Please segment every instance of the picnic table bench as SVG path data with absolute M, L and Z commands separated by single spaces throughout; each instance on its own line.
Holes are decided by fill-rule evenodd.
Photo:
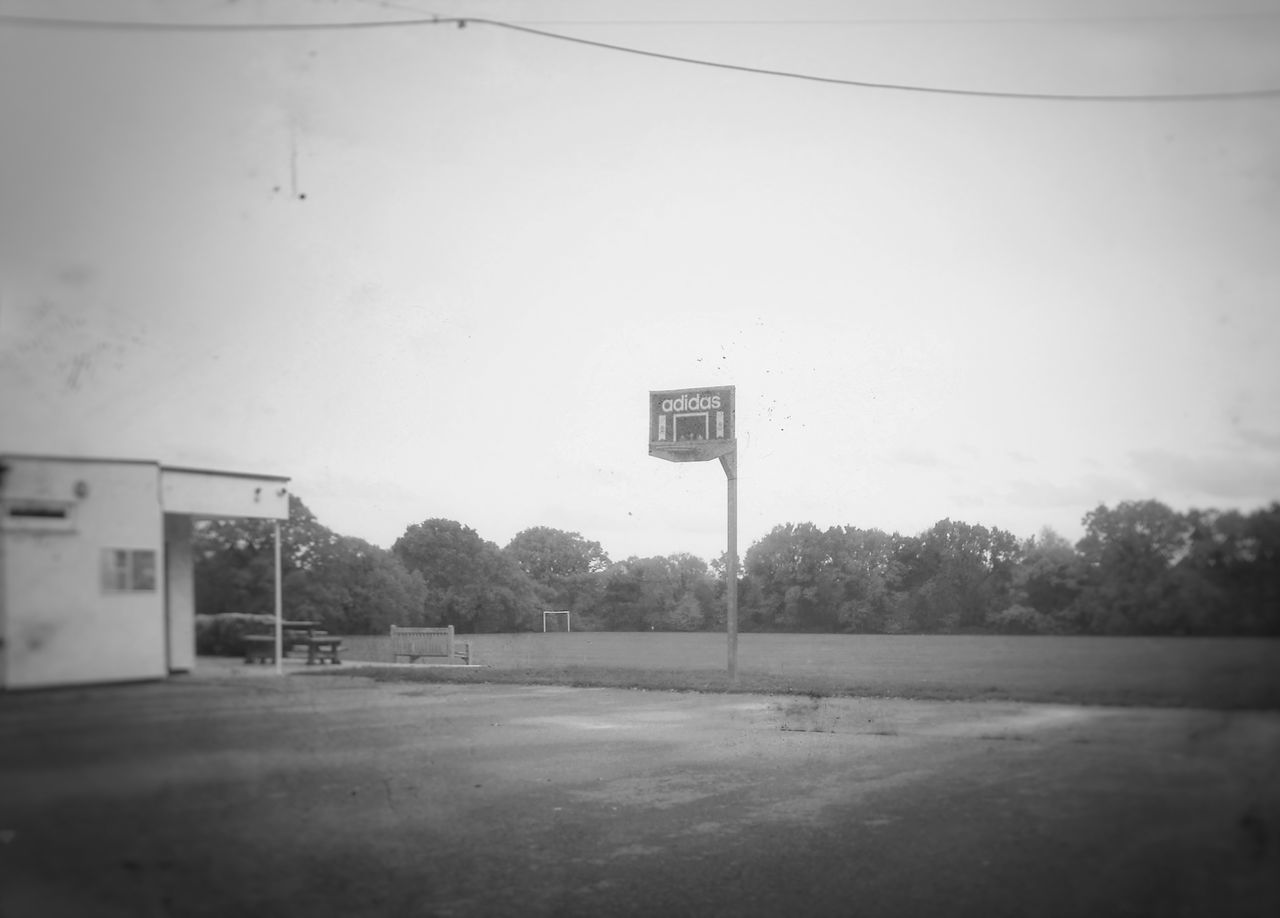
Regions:
M 306 648 L 308 665 L 328 662 L 334 664 L 341 663 L 338 657 L 341 639 L 330 636 L 313 622 L 285 621 L 282 625 L 282 653 L 287 656 L 291 649 Z M 245 637 L 246 663 L 275 662 L 275 634 L 265 635 L 249 635 Z
M 397 662 L 399 657 L 407 656 L 411 664 L 421 658 L 441 660 L 447 663 L 453 663 L 455 657 L 460 657 L 464 664 L 471 665 L 471 646 L 469 642 L 459 642 L 455 640 L 453 626 L 439 627 L 405 627 L 391 626 L 390 633 L 393 662 Z

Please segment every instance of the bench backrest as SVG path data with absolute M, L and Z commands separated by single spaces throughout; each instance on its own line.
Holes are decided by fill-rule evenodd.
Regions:
M 454 650 L 454 626 L 438 627 L 403 627 L 391 626 L 391 635 L 392 653 L 399 654 L 452 657 Z

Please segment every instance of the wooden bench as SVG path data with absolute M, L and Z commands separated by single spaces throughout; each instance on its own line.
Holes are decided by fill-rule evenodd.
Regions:
M 464 664 L 470 665 L 471 659 L 470 642 L 456 642 L 453 626 L 439 627 L 403 627 L 391 626 L 391 649 L 393 656 L 393 662 L 398 662 L 398 657 L 407 656 L 411 664 L 421 658 L 441 660 L 447 663 L 453 663 L 455 657 L 460 657 Z
M 307 651 L 307 665 L 328 662 L 336 665 L 341 662 L 338 657 L 341 643 L 341 639 L 315 634 L 304 636 L 296 634 L 284 637 L 282 648 L 286 656 L 292 647 L 305 647 Z M 266 663 L 275 662 L 275 635 L 249 635 L 244 638 L 246 650 L 245 663 L 261 662 Z

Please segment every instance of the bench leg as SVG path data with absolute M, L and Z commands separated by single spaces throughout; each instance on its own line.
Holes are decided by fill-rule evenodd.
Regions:
M 308 651 L 307 664 L 310 665 L 319 663 L 322 664 L 326 662 L 336 665 L 340 663 L 338 656 L 339 652 L 337 646 L 329 645 L 325 649 L 321 649 L 315 645 L 308 645 Z

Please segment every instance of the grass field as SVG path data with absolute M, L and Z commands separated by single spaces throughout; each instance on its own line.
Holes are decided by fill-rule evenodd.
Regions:
M 727 642 L 724 634 L 688 633 L 580 632 L 466 635 L 480 669 L 406 666 L 359 670 L 360 674 L 383 680 L 556 684 L 673 690 L 796 693 L 835 696 L 871 696 L 947 700 L 1007 700 L 1091 704 L 1238 709 L 1280 709 L 1280 641 L 1267 639 L 745 634 L 739 637 L 737 684 L 727 679 Z M 389 638 L 378 636 L 344 636 L 344 660 L 391 663 Z

